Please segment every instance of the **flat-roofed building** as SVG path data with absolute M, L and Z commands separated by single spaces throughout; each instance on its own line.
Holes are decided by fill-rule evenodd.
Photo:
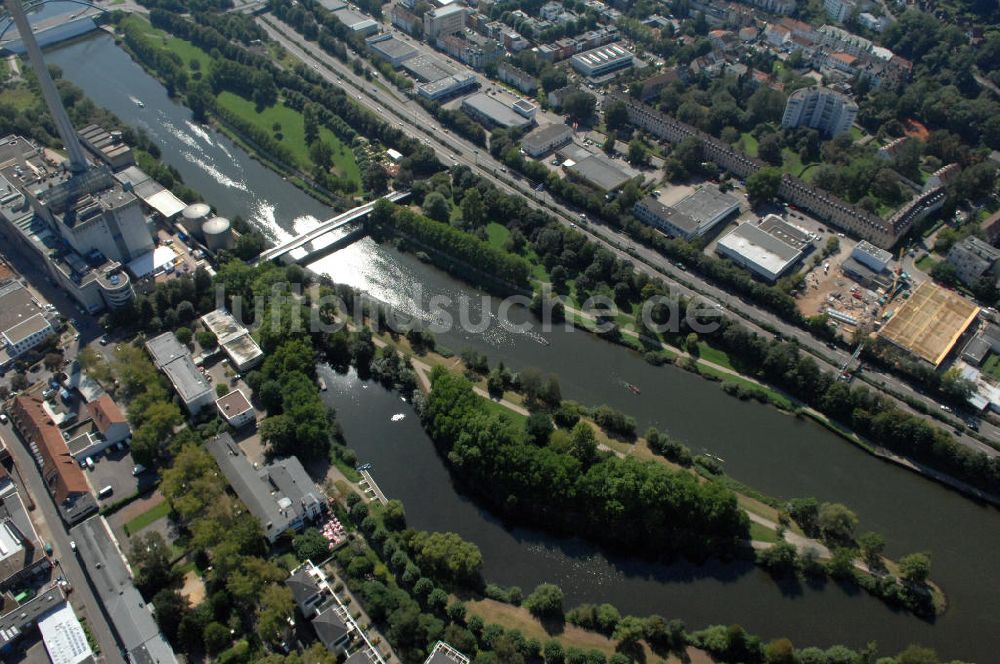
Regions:
M 570 61 L 572 67 L 584 77 L 594 78 L 606 75 L 632 66 L 635 56 L 629 51 L 615 43 L 572 56 Z
M 531 124 L 532 120 L 521 115 L 512 108 L 493 97 L 483 93 L 476 93 L 462 100 L 461 108 L 464 112 L 478 121 L 490 127 L 513 128 L 521 128 Z
M 93 661 L 94 654 L 90 646 L 82 625 L 69 604 L 64 602 L 49 610 L 44 616 L 39 619 L 37 624 L 51 664 L 83 664 Z
M 689 240 L 699 235 L 699 224 L 688 215 L 670 206 L 663 204 L 655 196 L 647 196 L 635 204 L 633 211 L 636 218 L 646 224 L 652 226 L 673 237 L 677 237 Z
M 418 55 L 402 62 L 401 67 L 405 71 L 418 80 L 426 83 L 430 83 L 453 76 L 456 72 L 454 68 L 436 57 L 429 55 Z
M 347 7 L 343 7 L 332 12 L 334 16 L 350 30 L 355 34 L 370 35 L 378 31 L 378 23 L 373 19 L 363 15 Z
M 803 252 L 761 229 L 757 225 L 750 223 L 743 223 L 717 241 L 716 252 L 772 283 L 789 271 L 792 266 L 801 258 Z
M 566 171 L 576 178 L 596 188 L 607 192 L 616 190 L 624 185 L 632 177 L 619 168 L 606 157 L 602 155 L 591 155 L 583 159 L 564 167 Z
M 427 11 L 423 18 L 425 39 L 433 40 L 440 36 L 464 32 L 467 9 L 462 4 L 452 4 L 447 6 Z
M 770 214 L 762 219 L 758 226 L 762 230 L 795 248 L 807 253 L 812 249 L 816 235 L 786 221 L 778 215 Z
M 995 281 L 1000 274 L 1000 250 L 974 236 L 968 236 L 953 246 L 948 254 L 947 261 L 953 266 L 960 281 L 969 286 L 974 286 L 982 277 L 988 277 Z
M 695 220 L 699 226 L 698 235 L 704 235 L 708 233 L 720 223 L 739 211 L 739 200 L 733 196 L 725 193 L 714 186 L 706 185 L 685 197 L 671 206 Z
M 55 331 L 40 304 L 31 293 L 17 281 L 13 280 L 0 287 L 0 367 L 5 366 L 18 357 L 40 344 Z
M 552 124 L 534 129 L 521 140 L 521 147 L 528 156 L 538 158 L 564 145 L 572 140 L 572 128 L 564 124 Z
M 979 307 L 957 293 L 927 280 L 920 284 L 879 330 L 879 339 L 886 341 L 935 367 L 939 366 L 948 356 L 956 344 L 978 317 Z
M 214 403 L 214 394 L 207 380 L 194 363 L 189 351 L 176 337 L 173 332 L 166 332 L 147 341 L 146 348 L 155 364 L 169 379 L 185 407 L 192 416 L 197 414 L 204 407 Z
M 229 434 L 222 434 L 206 442 L 205 447 L 217 462 L 223 474 L 236 493 L 259 522 L 266 537 L 273 543 L 284 533 L 290 530 L 299 531 L 311 520 L 318 518 L 322 513 L 325 503 L 325 496 L 310 478 L 297 458 L 293 457 L 277 460 L 257 471 Z
M 216 400 L 216 406 L 220 414 L 227 423 L 234 428 L 238 429 L 251 423 L 256 421 L 255 411 L 252 405 L 241 390 L 237 389 Z
M 478 85 L 478 81 L 475 76 L 465 73 L 459 73 L 442 79 L 420 85 L 417 89 L 419 95 L 430 100 L 439 100 L 448 98 L 459 94 L 474 88 Z
M 98 125 L 92 124 L 81 129 L 78 133 L 82 143 L 92 154 L 116 171 L 131 165 L 135 163 L 134 157 L 129 146 L 124 142 L 121 131 L 109 131 Z
M 217 309 L 201 317 L 201 321 L 216 337 L 220 346 L 226 354 L 234 367 L 241 372 L 245 371 L 258 365 L 263 359 L 263 351 L 252 337 L 247 329 L 230 313 L 223 309 Z
M 378 57 L 384 60 L 395 68 L 399 68 L 405 61 L 416 56 L 418 52 L 416 48 L 409 44 L 386 33 L 386 34 L 371 37 L 366 40 L 369 49 Z
M 423 664 L 469 664 L 470 660 L 468 656 L 465 655 L 444 641 L 437 641 Z
M 851 252 L 851 258 L 855 259 L 877 273 L 885 271 L 888 267 L 889 263 L 892 259 L 892 254 L 885 250 L 879 248 L 862 239 Z

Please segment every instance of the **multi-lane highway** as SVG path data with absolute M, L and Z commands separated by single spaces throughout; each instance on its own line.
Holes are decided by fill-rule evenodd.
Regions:
M 258 22 L 270 37 L 328 81 L 343 88 L 361 104 L 390 121 L 395 121 L 405 133 L 428 144 L 445 164 L 463 164 L 490 180 L 502 190 L 524 196 L 533 206 L 544 208 L 562 223 L 577 225 L 581 221 L 580 212 L 560 203 L 547 193 L 534 191 L 526 181 L 510 173 L 485 150 L 448 131 L 413 99 L 380 79 L 375 83 L 355 74 L 351 67 L 324 52 L 315 44 L 307 41 L 291 27 L 271 15 L 258 17 Z M 803 329 L 787 323 L 774 314 L 732 295 L 694 275 L 680 269 L 654 250 L 636 243 L 622 232 L 591 222 L 578 228 L 622 258 L 633 261 L 637 269 L 671 283 L 678 293 L 689 297 L 698 296 L 722 307 L 725 314 L 738 318 L 768 338 L 773 335 L 762 327 L 777 330 L 785 339 L 794 339 L 827 369 L 835 371 L 850 357 L 849 353 L 839 349 L 831 349 Z M 961 424 L 961 420 L 942 411 L 933 399 L 916 391 L 897 377 L 866 367 L 862 378 L 880 392 L 919 401 L 953 427 Z M 967 434 L 958 434 L 957 438 L 965 445 L 994 457 L 1000 452 Z M 981 423 L 980 435 L 1000 442 L 1000 429 L 985 421 Z M 897 400 L 901 408 L 937 423 L 935 419 L 917 412 L 902 400 Z

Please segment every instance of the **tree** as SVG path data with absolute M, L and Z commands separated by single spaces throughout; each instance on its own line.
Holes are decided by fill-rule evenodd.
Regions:
M 146 597 L 153 596 L 161 590 L 173 586 L 178 580 L 178 574 L 172 569 L 171 553 L 170 548 L 159 531 L 153 531 L 144 535 L 138 536 L 134 539 L 130 559 L 136 570 L 135 584 Z
M 571 118 L 576 121 L 581 122 L 587 121 L 592 117 L 596 107 L 596 98 L 592 95 L 581 90 L 567 95 L 564 101 L 562 110 Z
M 958 272 L 954 265 L 945 259 L 935 264 L 931 269 L 930 274 L 933 279 L 947 286 L 955 286 L 959 281 Z
M 606 127 L 612 132 L 628 128 L 629 119 L 627 107 L 623 101 L 615 101 L 605 107 L 604 119 Z
M 595 459 L 597 455 L 597 448 L 596 437 L 593 428 L 586 422 L 580 421 L 573 428 L 570 435 L 570 453 L 581 462 L 584 466 L 589 466 Z
M 770 641 L 764 649 L 764 654 L 767 664 L 795 664 L 795 650 L 791 641 L 785 638 Z
M 51 352 L 45 355 L 43 359 L 43 365 L 49 372 L 55 372 L 62 364 L 63 360 L 63 356 L 61 353 Z
M 11 388 L 15 391 L 22 391 L 27 388 L 29 384 L 26 376 L 22 373 L 15 373 L 11 379 Z
M 616 138 L 614 133 L 609 131 L 602 146 L 602 150 L 607 154 L 612 154 L 615 150 L 616 142 Z
M 525 598 L 523 605 L 535 616 L 541 618 L 562 618 L 564 608 L 563 603 L 564 598 L 563 591 L 556 585 L 549 583 L 543 583 L 536 587 L 534 591 Z
M 228 647 L 232 639 L 229 628 L 218 622 L 212 622 L 208 624 L 203 632 L 203 640 L 206 651 L 211 655 L 215 655 Z
M 895 664 L 939 664 L 940 660 L 934 650 L 915 645 L 911 645 L 898 655 L 895 660 Z
M 546 444 L 553 429 L 552 419 L 549 415 L 543 412 L 536 411 L 530 414 L 525 423 L 525 431 L 529 439 L 533 444 L 541 446 Z
M 628 158 L 629 162 L 635 165 L 644 165 L 648 163 L 649 157 L 649 153 L 648 149 L 640 139 L 634 138 L 629 142 Z
M 309 146 L 309 157 L 315 167 L 321 171 L 327 171 L 330 167 L 333 161 L 333 149 L 326 141 L 320 140 L 316 140 Z
M 880 569 L 883 565 L 881 555 L 885 546 L 885 540 L 880 534 L 873 532 L 867 532 L 859 537 L 859 546 L 863 559 L 868 567 L 873 570 Z
M 762 138 L 759 142 L 758 147 L 758 157 L 775 166 L 781 166 L 783 162 L 782 151 L 782 141 L 780 136 L 775 133 L 770 133 Z
M 645 637 L 645 622 L 640 618 L 633 616 L 626 616 L 619 621 L 613 632 L 612 638 L 620 642 L 621 645 L 628 647 L 634 645 Z
M 263 641 L 273 643 L 280 641 L 288 627 L 288 621 L 294 614 L 294 604 L 291 590 L 283 585 L 273 583 L 265 587 L 259 598 L 260 602 L 257 617 L 257 632 Z
M 165 636 L 172 642 L 176 640 L 181 622 L 189 609 L 188 600 L 175 590 L 169 589 L 162 589 L 153 597 L 152 602 L 155 612 L 155 618 L 157 623 Z
M 746 189 L 749 199 L 754 203 L 768 202 L 773 200 L 777 197 L 782 177 L 780 170 L 773 168 L 764 168 L 751 175 L 747 180 Z
M 776 574 L 780 574 L 794 569 L 797 556 L 797 548 L 789 542 L 781 541 L 759 552 L 757 556 L 758 562 L 763 566 Z
M 451 583 L 469 583 L 478 579 L 482 562 L 481 552 L 475 544 L 465 541 L 455 533 L 426 532 L 421 531 L 414 536 L 410 543 L 410 549 L 418 565 L 424 570 L 433 574 L 440 580 Z
M 847 507 L 839 503 L 824 503 L 820 508 L 818 518 L 818 526 L 821 533 L 826 540 L 836 543 L 850 543 L 853 539 L 854 530 L 858 522 L 857 516 Z
M 317 528 L 308 528 L 300 534 L 294 537 L 292 541 L 292 545 L 297 558 L 301 561 L 311 560 L 318 563 L 329 555 L 330 544 Z
M 467 227 L 476 228 L 482 225 L 485 220 L 485 208 L 482 196 L 478 189 L 472 187 L 467 190 L 462 198 L 461 207 L 462 219 Z
M 899 569 L 900 577 L 908 583 L 919 586 L 925 585 L 929 577 L 931 565 L 931 560 L 929 555 L 925 553 L 915 553 L 902 557 L 899 562 Z
M 424 199 L 422 206 L 424 213 L 430 218 L 440 222 L 447 222 L 450 216 L 450 207 L 448 202 L 442 194 L 436 191 L 431 191 Z
M 218 346 L 218 340 L 215 334 L 208 330 L 200 330 L 195 336 L 197 342 L 201 349 L 206 351 L 210 351 L 214 349 Z

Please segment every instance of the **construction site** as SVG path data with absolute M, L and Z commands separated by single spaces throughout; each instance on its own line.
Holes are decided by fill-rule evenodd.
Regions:
M 895 312 L 881 328 L 878 337 L 937 367 L 946 359 L 956 344 L 978 317 L 981 308 L 957 293 L 937 285 L 930 281 L 925 281 L 913 293 Z

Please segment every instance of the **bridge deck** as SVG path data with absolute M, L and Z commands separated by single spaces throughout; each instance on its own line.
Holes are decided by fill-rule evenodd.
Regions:
M 317 239 L 329 233 L 356 221 L 370 213 L 374 207 L 376 200 L 343 213 L 325 221 L 315 228 L 272 248 L 266 250 L 259 255 L 258 262 L 276 259 Z M 410 191 L 392 192 L 383 197 L 392 202 L 397 202 L 409 195 Z

